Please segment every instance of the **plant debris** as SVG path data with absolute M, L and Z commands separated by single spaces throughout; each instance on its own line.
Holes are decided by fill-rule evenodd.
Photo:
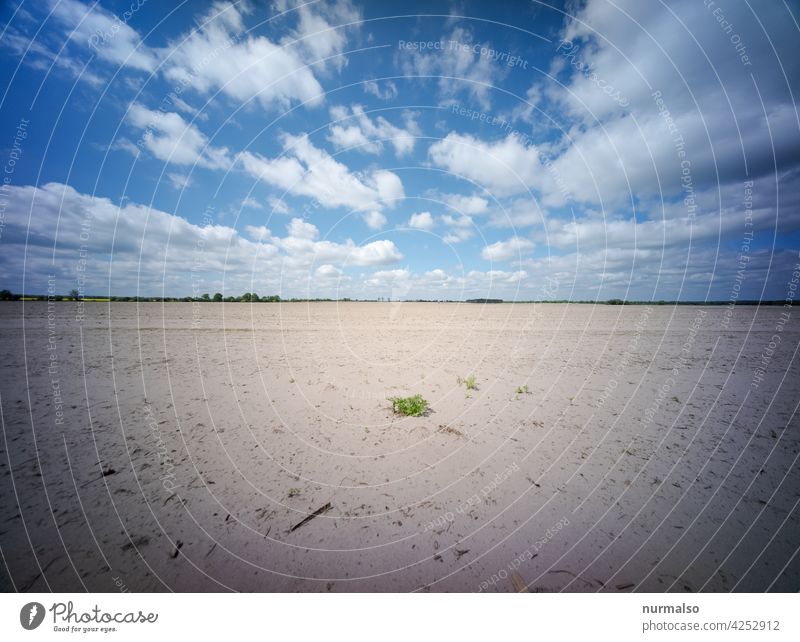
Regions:
M 298 523 L 291 528 L 289 532 L 293 532 L 302 526 L 316 517 L 326 512 L 332 508 L 330 501 L 306 517 Z

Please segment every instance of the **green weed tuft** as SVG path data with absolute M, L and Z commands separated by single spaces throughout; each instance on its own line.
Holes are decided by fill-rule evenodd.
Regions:
M 394 413 L 410 416 L 420 416 L 426 413 L 428 409 L 428 402 L 420 395 L 418 394 L 413 396 L 404 398 L 400 397 L 393 397 L 389 399 L 392 403 Z

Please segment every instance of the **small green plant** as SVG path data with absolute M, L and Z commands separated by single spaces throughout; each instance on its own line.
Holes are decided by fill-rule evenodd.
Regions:
M 418 394 L 413 396 L 404 398 L 400 397 L 393 397 L 389 399 L 392 403 L 394 413 L 410 416 L 421 416 L 428 410 L 428 402 L 420 395 Z
M 516 389 L 516 394 L 529 394 L 529 389 L 527 384 L 523 386 L 518 386 Z
M 463 380 L 467 390 L 477 390 L 477 381 L 475 375 L 471 375 Z
M 301 493 L 301 489 L 297 488 L 289 488 L 288 491 L 288 496 L 289 498 L 294 497 L 300 494 Z

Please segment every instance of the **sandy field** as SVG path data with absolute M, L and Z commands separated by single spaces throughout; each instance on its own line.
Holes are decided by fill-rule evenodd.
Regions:
M 7 591 L 515 591 L 797 591 L 800 587 L 799 446 L 800 328 L 795 315 L 781 319 L 781 307 L 738 307 L 727 319 L 725 307 L 374 303 L 203 304 L 59 303 L 0 303 L 0 404 L 3 436 L 0 445 L 0 587 Z M 420 393 L 431 403 L 423 417 L 397 417 L 386 398 Z M 478 384 L 471 392 L 461 381 L 471 374 Z

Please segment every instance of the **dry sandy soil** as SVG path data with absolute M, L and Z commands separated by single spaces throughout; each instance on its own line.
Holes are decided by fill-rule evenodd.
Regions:
M 723 307 L 327 303 L 303 304 L 86 304 L 82 322 L 74 303 L 0 303 L 2 441 L 0 445 L 0 587 L 5 590 L 178 591 L 511 591 L 523 584 L 531 591 L 795 591 L 800 589 L 800 489 L 798 401 L 800 326 L 794 317 L 782 324 L 782 308 L 739 307 L 726 326 Z M 424 417 L 396 417 L 386 397 L 417 393 L 429 400 L 431 411 Z M 469 393 L 459 377 L 476 376 L 477 389 Z M 302 524 L 302 520 L 328 504 L 330 508 Z M 763 380 L 753 379 L 763 364 Z

